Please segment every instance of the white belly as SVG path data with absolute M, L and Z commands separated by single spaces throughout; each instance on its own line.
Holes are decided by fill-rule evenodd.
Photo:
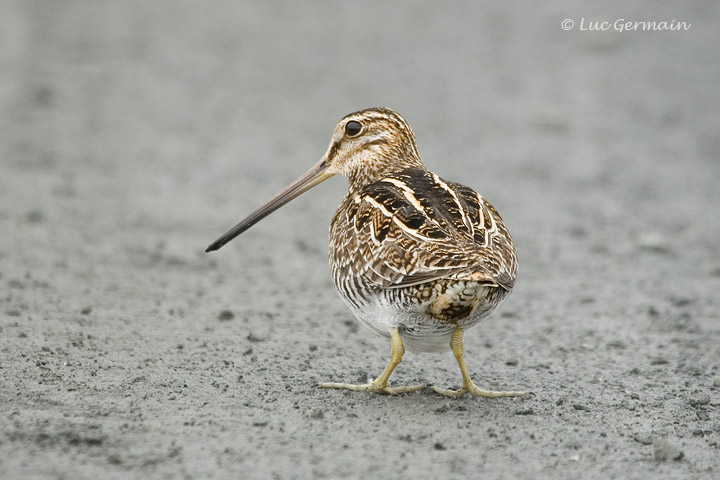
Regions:
M 381 298 L 377 297 L 372 301 L 358 308 L 346 301 L 346 304 L 360 322 L 378 335 L 390 337 L 389 328 L 397 327 L 407 351 L 420 352 L 438 352 L 450 350 L 450 338 L 456 327 L 468 328 L 476 324 L 490 312 L 488 310 L 480 309 L 457 324 L 440 322 L 425 312 L 426 307 L 418 307 L 418 310 L 404 309 L 395 305 L 384 302 Z

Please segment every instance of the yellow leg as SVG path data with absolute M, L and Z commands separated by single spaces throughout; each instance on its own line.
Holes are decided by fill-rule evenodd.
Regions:
M 369 391 L 384 394 L 398 394 L 416 391 L 425 388 L 425 385 L 418 385 L 395 387 L 388 387 L 387 384 L 390 376 L 398 364 L 401 363 L 405 350 L 397 328 L 389 328 L 392 343 L 391 350 L 391 359 L 379 377 L 372 382 L 365 384 L 325 383 L 318 385 L 322 388 L 344 389 L 355 391 Z
M 462 387 L 458 390 L 449 390 L 432 387 L 435 392 L 443 395 L 458 398 L 467 393 L 476 396 L 488 398 L 507 397 L 523 396 L 528 394 L 528 392 L 520 391 L 489 391 L 478 388 L 471 379 L 464 361 L 463 354 L 463 331 L 460 327 L 456 328 L 451 337 L 450 346 L 461 371 L 463 382 Z

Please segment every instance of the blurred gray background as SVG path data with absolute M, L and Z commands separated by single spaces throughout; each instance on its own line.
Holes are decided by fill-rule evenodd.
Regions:
M 720 458 L 720 245 L 720 8 L 715 1 L 567 2 L 409 2 L 90 1 L 0 0 L 0 478 L 476 478 L 717 478 Z M 499 209 L 516 240 L 521 267 L 517 290 L 495 315 L 466 335 L 466 359 L 477 383 L 490 388 L 531 389 L 533 398 L 449 401 L 429 391 L 398 397 L 318 390 L 318 381 L 361 381 L 381 372 L 390 346 L 358 325 L 334 292 L 327 268 L 327 228 L 346 186 L 344 179 L 332 179 L 271 216 L 215 255 L 203 254 L 204 246 L 321 158 L 336 122 L 348 112 L 372 106 L 391 106 L 412 124 L 425 165 L 445 178 L 473 186 Z M 407 356 L 390 381 L 396 384 L 422 382 L 447 387 L 461 383 L 452 354 Z M 580 24 L 616 20 L 690 23 L 687 31 L 586 31 Z M 574 20 L 574 29 L 562 30 L 563 20 Z

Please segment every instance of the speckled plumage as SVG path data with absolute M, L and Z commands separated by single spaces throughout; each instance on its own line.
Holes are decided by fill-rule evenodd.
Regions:
M 467 328 L 475 324 L 494 309 L 512 291 L 517 271 L 516 253 L 510 236 L 496 210 L 476 192 L 460 184 L 449 182 L 422 168 L 409 168 L 392 173 L 361 187 L 351 188 L 334 216 L 330 229 L 330 264 L 334 282 L 341 296 L 358 319 L 379 333 L 386 334 L 388 326 L 397 326 L 408 348 L 421 351 L 447 348 L 447 342 L 455 326 Z
M 420 351 L 436 351 L 450 347 L 459 363 L 464 386 L 456 392 L 433 387 L 437 393 L 456 397 L 466 393 L 484 397 L 519 396 L 527 392 L 494 392 L 479 389 L 470 379 L 463 358 L 463 330 L 476 324 L 504 300 L 513 288 L 517 272 L 516 254 L 510 234 L 495 208 L 470 187 L 444 180 L 426 169 L 420 158 L 411 128 L 401 116 L 388 108 L 373 108 L 348 114 L 336 126 L 328 150 L 319 163 L 208 247 L 207 251 L 216 250 L 284 204 L 333 175 L 340 174 L 349 177 L 348 191 L 333 219 L 330 228 L 329 259 L 333 280 L 341 297 L 359 320 L 378 334 L 392 338 L 391 362 L 375 381 L 362 385 L 336 383 L 322 384 L 323 387 L 373 391 L 380 393 L 403 393 L 419 389 L 424 386 L 387 387 L 389 376 L 402 359 L 406 347 Z

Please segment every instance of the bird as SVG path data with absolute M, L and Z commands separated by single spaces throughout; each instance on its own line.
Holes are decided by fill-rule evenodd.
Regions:
M 386 394 L 402 394 L 424 389 L 426 385 L 388 386 L 389 378 L 407 351 L 431 352 L 452 351 L 460 370 L 463 384 L 457 390 L 431 387 L 438 394 L 455 398 L 468 394 L 477 397 L 517 397 L 527 395 L 527 391 L 494 391 L 480 388 L 472 380 L 464 360 L 463 331 L 476 325 L 506 299 L 514 287 L 518 267 L 516 251 L 512 238 L 497 210 L 472 188 L 442 178 L 427 169 L 421 159 L 411 127 L 401 115 L 389 108 L 377 107 L 357 111 L 344 116 L 336 126 L 327 151 L 313 167 L 208 246 L 206 252 L 216 251 L 268 215 L 308 190 L 335 175 L 348 177 L 348 189 L 331 222 L 329 234 L 329 262 L 333 281 L 341 298 L 359 321 L 377 334 L 391 338 L 391 353 L 389 363 L 378 377 L 366 383 L 321 383 L 319 387 Z

